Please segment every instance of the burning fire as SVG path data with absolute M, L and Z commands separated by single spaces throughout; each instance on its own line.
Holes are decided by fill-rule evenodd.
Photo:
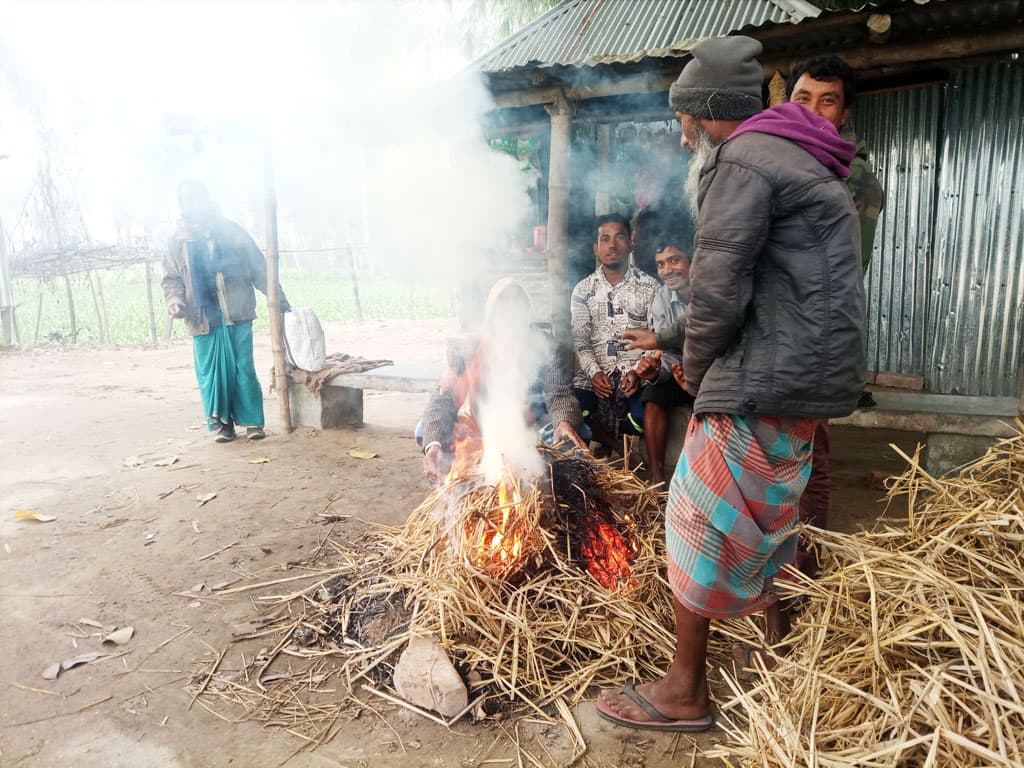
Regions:
M 486 569 L 489 563 L 504 564 L 517 561 L 523 551 L 524 537 L 516 524 L 522 516 L 522 497 L 512 475 L 506 472 L 495 488 L 501 522 L 487 530 L 481 538 L 476 558 L 477 564 Z
M 484 483 L 479 466 L 483 450 L 483 440 L 470 432 L 456 442 L 454 459 L 447 476 L 448 488 L 449 521 L 458 521 L 452 529 L 451 543 L 467 562 L 491 576 L 507 578 L 518 572 L 544 544 L 540 529 L 542 504 L 539 491 L 534 487 L 525 492 L 520 479 L 511 465 L 506 465 L 497 483 L 493 486 Z M 556 524 L 566 526 L 577 562 L 608 590 L 635 588 L 636 582 L 632 575 L 632 563 L 639 548 L 632 531 L 632 520 L 619 521 L 604 502 L 582 493 L 578 487 L 570 497 L 554 500 L 567 513 L 555 516 Z
M 479 466 L 483 448 L 482 440 L 473 434 L 456 441 L 454 460 L 448 473 L 450 520 L 462 521 L 452 530 L 452 543 L 468 562 L 493 576 L 507 577 L 515 573 L 538 548 L 541 541 L 537 529 L 539 522 L 539 500 L 535 491 L 525 497 L 519 479 L 510 467 L 506 467 L 498 482 L 492 487 L 483 482 Z M 459 485 L 468 480 L 476 481 L 471 487 L 458 489 Z

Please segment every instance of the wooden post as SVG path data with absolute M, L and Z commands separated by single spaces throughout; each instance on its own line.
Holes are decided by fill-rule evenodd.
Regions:
M 275 376 L 275 384 L 279 399 L 281 428 L 286 432 L 291 432 L 293 428 L 291 423 L 288 378 L 284 348 L 282 314 L 280 308 L 279 257 L 278 245 L 276 184 L 273 153 L 269 138 L 266 138 L 264 167 L 265 173 L 266 221 L 267 231 L 266 259 L 267 265 L 267 292 L 269 319 Z
M 62 265 L 63 271 L 63 276 L 65 284 L 71 330 L 70 334 L 72 343 L 77 343 L 78 328 L 71 282 L 66 270 L 66 264 Z
M 104 327 L 103 318 L 101 311 L 96 289 L 92 276 L 92 269 L 86 270 L 87 280 L 92 298 L 97 319 L 100 342 L 106 344 L 106 335 Z
M 552 329 L 556 340 L 563 345 L 568 344 L 571 339 L 570 308 L 570 296 L 571 288 L 568 284 L 568 201 L 570 184 L 569 173 L 573 108 L 560 91 L 554 103 L 545 108 L 550 116 L 550 154 L 548 174 L 548 192 L 547 251 Z
M 610 191 L 611 182 L 610 171 L 611 136 L 611 125 L 607 123 L 597 125 L 597 189 L 595 197 L 595 218 L 610 213 L 611 202 Z
M 97 272 L 95 278 L 96 284 L 102 316 L 102 323 L 104 339 L 104 343 L 109 343 L 110 339 L 109 318 L 105 302 L 105 298 L 102 285 L 102 272 Z
M 158 340 L 153 297 L 152 274 L 152 267 L 148 258 L 145 263 L 146 283 L 148 310 L 149 321 L 152 341 L 155 345 Z
M 346 248 L 348 253 L 349 261 L 357 318 L 360 322 L 364 319 L 359 290 L 357 268 L 354 250 L 351 243 L 347 243 Z
M 9 345 L 13 343 L 12 328 L 16 327 L 12 279 L 9 267 L 5 236 L 2 225 L 0 223 L 0 330 L 2 330 L 2 344 Z
M 41 288 L 38 298 L 38 303 L 34 334 L 33 339 L 33 347 L 38 344 L 44 295 Z

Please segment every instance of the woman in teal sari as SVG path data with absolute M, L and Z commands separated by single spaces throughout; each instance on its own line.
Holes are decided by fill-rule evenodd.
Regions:
M 165 275 L 162 281 L 169 316 L 184 319 L 193 341 L 195 371 L 209 430 L 216 431 L 217 442 L 228 442 L 236 438 L 236 428 L 245 428 L 247 439 L 260 439 L 265 436 L 262 391 L 256 373 L 253 356 L 252 322 L 256 316 L 255 288 L 267 293 L 267 276 L 264 256 L 252 238 L 237 224 L 221 216 L 204 185 L 197 181 L 185 181 L 178 186 L 178 197 L 182 215 L 180 224 L 163 263 Z M 281 292 L 281 310 L 287 310 L 288 303 Z

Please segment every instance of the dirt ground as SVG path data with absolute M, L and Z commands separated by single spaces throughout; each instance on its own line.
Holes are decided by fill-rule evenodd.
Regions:
M 292 576 L 326 533 L 316 516 L 327 508 L 341 519 L 333 535 L 354 536 L 370 523 L 400 523 L 428 491 L 411 431 L 426 396 L 367 392 L 364 429 L 280 433 L 276 397 L 266 396 L 268 440 L 216 445 L 203 427 L 188 341 L 158 348 L 48 348 L 0 355 L 0 617 L 0 766 L 327 766 L 515 766 L 515 752 L 493 726 L 461 724 L 449 731 L 401 710 L 386 710 L 387 722 L 366 714 L 316 751 L 296 753 L 303 742 L 283 731 L 217 719 L 196 704 L 185 686 L 258 614 L 248 592 L 219 598 L 193 586 L 250 582 Z M 893 440 L 910 449 L 918 435 L 834 428 L 833 525 L 842 531 L 870 525 L 882 509 L 879 492 L 865 481 L 870 471 L 898 471 L 901 463 L 887 446 Z M 443 361 L 445 338 L 455 332 L 454 321 L 390 321 L 328 327 L 328 349 L 410 363 Z M 577 709 L 591 765 L 660 766 L 689 762 L 694 749 L 691 739 L 629 731 L 602 722 L 588 702 Z M 528 735 L 535 754 L 568 755 L 568 739 L 562 728 L 536 726 Z M 96 630 L 79 619 L 135 629 L 133 638 L 124 646 L 101 645 Z M 119 655 L 66 670 L 54 681 L 41 676 L 50 664 L 95 651 Z M 262 376 L 271 366 L 268 336 L 257 336 L 256 364 Z M 15 519 L 20 509 L 56 517 L 51 523 Z M 364 461 L 347 455 L 352 447 L 376 452 L 379 458 Z M 704 747 L 725 736 L 714 732 L 698 741 Z M 178 456 L 172 466 L 154 466 L 157 459 Z M 217 496 L 201 506 L 196 498 L 213 492 Z

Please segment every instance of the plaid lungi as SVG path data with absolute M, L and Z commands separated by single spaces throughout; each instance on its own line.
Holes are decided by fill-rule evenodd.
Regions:
M 668 579 L 675 596 L 688 609 L 707 618 L 726 618 L 750 614 L 763 608 L 775 600 L 771 590 L 773 577 L 782 567 L 793 563 L 797 544 L 798 504 L 810 474 L 813 434 L 819 419 L 758 417 L 711 413 L 691 417 L 684 446 L 671 482 L 666 514 Z

